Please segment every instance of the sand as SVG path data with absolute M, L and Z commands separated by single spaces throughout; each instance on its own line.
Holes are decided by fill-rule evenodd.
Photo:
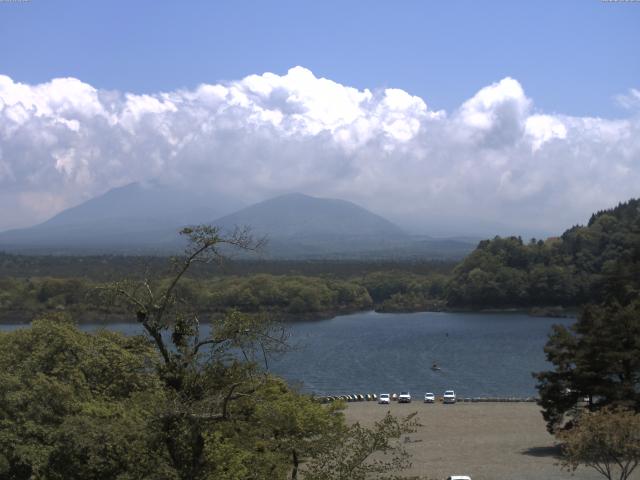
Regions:
M 412 457 L 412 467 L 403 473 L 407 475 L 419 475 L 431 479 L 444 479 L 451 475 L 469 475 L 474 480 L 582 479 L 587 480 L 604 478 L 594 470 L 585 468 L 577 470 L 573 475 L 560 467 L 556 456 L 558 451 L 554 443 L 554 437 L 547 433 L 539 408 L 535 403 L 458 403 L 454 405 L 428 404 L 415 401 L 409 404 L 379 405 L 375 402 L 365 402 L 349 403 L 345 413 L 347 421 L 368 425 L 381 418 L 389 411 L 395 415 L 402 415 L 417 411 L 417 418 L 422 425 L 416 432 L 406 435 L 402 439 Z M 640 477 L 634 472 L 634 479 Z

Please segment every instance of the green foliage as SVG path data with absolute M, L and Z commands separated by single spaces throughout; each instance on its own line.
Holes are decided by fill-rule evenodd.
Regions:
M 356 311 L 371 308 L 372 301 L 366 289 L 352 282 L 313 277 L 289 276 L 277 276 L 261 274 L 247 277 L 237 277 L 221 279 L 213 286 L 203 293 L 203 303 L 215 310 L 222 310 L 232 305 L 245 312 L 271 311 L 296 314 L 326 312 Z
M 558 436 L 563 443 L 562 448 L 563 454 L 562 465 L 573 473 L 580 464 L 594 469 L 610 480 L 616 478 L 623 480 L 630 478 L 633 472 L 640 462 L 640 414 L 626 410 L 606 408 L 596 412 L 582 412 L 575 426 L 570 430 L 561 432 Z
M 305 396 L 293 392 L 280 380 L 272 379 L 261 387 L 251 398 L 246 398 L 234 404 L 231 413 L 234 419 L 233 424 L 228 424 L 224 432 L 218 431 L 206 436 L 205 453 L 208 459 L 216 459 L 208 478 L 232 478 L 255 479 L 296 477 L 301 463 L 316 455 L 320 447 L 327 442 L 327 436 L 339 436 L 347 433 L 340 410 L 343 405 L 324 406 Z
M 368 478 L 387 479 L 401 479 L 399 472 L 410 466 L 409 456 L 399 440 L 402 434 L 413 432 L 417 424 L 411 415 L 403 419 L 397 419 L 388 412 L 384 419 L 375 423 L 374 427 L 370 429 L 357 424 L 347 428 L 346 434 L 341 432 L 337 435 L 327 437 L 326 442 L 320 446 L 318 452 L 305 467 L 305 480 L 364 480 Z
M 360 277 L 373 272 L 390 271 L 403 271 L 420 275 L 429 275 L 433 273 L 448 274 L 455 265 L 454 261 L 422 259 L 404 260 L 370 260 L 328 259 L 304 260 L 262 259 L 246 257 L 227 262 L 217 267 L 210 265 L 194 265 L 188 273 L 189 277 L 200 280 L 230 276 L 245 276 L 258 274 L 330 277 L 345 279 Z M 101 255 L 88 256 L 84 255 L 27 255 L 11 254 L 0 252 L 0 277 L 32 278 L 46 275 L 57 278 L 80 278 L 97 282 L 114 281 L 130 276 L 132 272 L 145 271 L 150 276 L 158 278 L 167 274 L 167 258 L 159 256 Z
M 358 445 L 347 440 L 354 431 L 346 428 L 339 412 L 341 405 L 323 406 L 290 390 L 285 383 L 262 372 L 256 361 L 284 348 L 284 336 L 258 316 L 246 314 L 234 309 L 212 321 L 210 337 L 200 338 L 200 318 L 185 280 L 187 271 L 196 263 L 222 260 L 218 247 L 226 245 L 250 250 L 254 245 L 250 237 L 241 232 L 230 237 L 220 236 L 217 229 L 198 227 L 182 232 L 191 239 L 184 258 L 174 260 L 174 277 L 156 281 L 148 278 L 118 282 L 111 285 L 107 291 L 128 306 L 144 329 L 158 354 L 148 374 L 159 384 L 162 400 L 142 404 L 144 409 L 152 414 L 141 431 L 147 433 L 167 460 L 166 471 L 174 478 L 193 480 L 212 478 L 238 479 L 297 478 L 300 464 L 313 462 L 325 446 L 342 438 L 346 449 Z M 336 291 L 339 299 L 352 294 L 348 289 L 326 289 L 323 293 L 329 295 Z M 273 293 L 269 277 L 259 281 L 261 290 Z M 389 446 L 377 437 L 372 452 Z M 363 429 L 357 432 L 364 436 L 368 430 Z
M 616 300 L 608 304 L 587 307 L 574 325 L 569 328 L 556 325 L 545 348 L 547 359 L 555 369 L 536 374 L 544 417 L 551 432 L 556 431 L 579 413 L 578 402 L 588 396 L 590 409 L 595 409 L 610 405 L 623 406 L 640 410 L 640 300 L 636 300 L 627 305 L 622 305 Z
M 181 299 L 205 315 L 221 314 L 233 309 L 247 313 L 265 313 L 301 318 L 327 316 L 371 309 L 382 311 L 405 311 L 440 310 L 445 307 L 442 298 L 447 279 L 446 275 L 435 273 L 423 275 L 400 271 L 370 273 L 361 278 L 343 279 L 289 275 L 258 274 L 245 276 L 221 276 L 198 280 L 186 275 L 175 289 Z M 123 298 L 105 297 L 109 284 L 93 282 L 87 279 L 42 277 L 26 279 L 12 278 L 0 278 L 0 318 L 6 321 L 26 321 L 34 315 L 46 312 L 67 312 L 77 321 L 126 320 L 129 310 Z M 168 287 L 173 277 L 166 275 L 152 279 L 152 288 L 158 290 Z M 128 280 L 133 285 L 136 280 Z
M 444 274 L 433 273 L 428 275 L 420 275 L 402 271 L 390 271 L 386 272 L 375 272 L 367 275 L 358 281 L 367 289 L 376 306 L 376 310 L 392 312 L 430 310 L 441 310 L 445 306 L 442 298 L 447 278 Z
M 0 334 L 0 449 L 3 453 L 1 478 L 14 479 L 46 478 L 55 479 L 142 478 L 142 472 L 162 478 L 163 456 L 155 447 L 146 427 L 152 413 L 145 405 L 162 401 L 162 392 L 151 368 L 156 356 L 155 351 L 141 337 L 128 337 L 112 332 L 100 331 L 94 334 L 81 333 L 63 314 L 53 314 L 33 322 L 31 328 Z
M 288 388 L 284 381 L 259 373 L 252 362 L 241 361 L 227 355 L 220 342 L 228 343 L 229 348 L 245 348 L 260 335 L 246 315 L 234 314 L 228 316 L 213 338 L 217 348 L 198 361 L 195 355 L 185 363 L 184 351 L 174 350 L 169 364 L 163 361 L 156 348 L 144 337 L 128 337 L 111 332 L 82 333 L 64 314 L 50 314 L 45 318 L 34 321 L 32 327 L 0 334 L 0 479 L 14 480 L 29 479 L 241 479 L 328 478 L 312 476 L 306 465 L 317 466 L 329 460 L 361 476 L 358 472 L 383 472 L 406 465 L 406 456 L 389 442 L 408 428 L 409 423 L 389 418 L 371 430 L 359 426 L 347 427 L 341 413 L 342 403 L 323 405 Z M 378 451 L 393 453 L 385 471 L 378 462 L 369 463 L 369 456 Z
M 628 299 L 640 291 L 640 200 L 631 200 L 613 209 L 595 214 L 585 227 L 576 226 L 566 231 L 561 238 L 544 241 L 532 241 L 526 245 L 519 237 L 499 238 L 482 241 L 475 250 L 457 266 L 446 290 L 447 302 L 452 306 L 481 307 L 504 307 L 560 305 L 569 306 L 602 301 L 608 294 L 605 285 L 614 286 L 610 279 L 616 279 L 616 294 L 625 291 Z

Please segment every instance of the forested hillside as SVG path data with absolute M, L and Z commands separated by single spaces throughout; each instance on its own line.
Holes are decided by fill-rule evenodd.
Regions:
M 571 306 L 601 301 L 607 289 L 617 289 L 616 295 L 632 295 L 638 293 L 640 265 L 640 200 L 633 199 L 614 208 L 593 214 L 587 225 L 571 227 L 560 238 L 551 238 L 544 241 L 533 239 L 526 244 L 520 237 L 497 238 L 480 242 L 476 250 L 456 267 L 447 288 L 446 297 L 449 306 L 478 308 L 495 307 L 524 307 L 558 305 Z
M 214 269 L 211 265 L 196 265 L 182 284 L 183 294 L 202 312 L 221 313 L 232 307 L 248 312 L 265 312 L 298 318 L 321 317 L 373 308 L 379 311 L 416 311 L 467 308 L 525 308 L 559 306 L 572 307 L 599 301 L 613 288 L 616 298 L 636 296 L 640 287 L 640 200 L 631 200 L 612 209 L 594 213 L 586 226 L 576 226 L 566 231 L 561 237 L 525 242 L 519 237 L 497 238 L 480 242 L 476 250 L 453 269 L 454 263 L 424 260 L 418 261 L 300 261 L 238 260 Z M 157 257 L 96 256 L 27 256 L 0 254 L 0 321 L 27 321 L 35 315 L 48 311 L 66 311 L 79 321 L 109 319 L 124 313 L 119 305 L 105 300 L 100 293 L 108 283 L 119 278 L 131 278 L 144 274 L 167 281 L 167 258 Z

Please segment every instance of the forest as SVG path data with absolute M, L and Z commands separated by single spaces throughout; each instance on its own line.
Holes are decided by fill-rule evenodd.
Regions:
M 215 266 L 195 265 L 181 284 L 182 295 L 204 314 L 221 314 L 233 307 L 247 313 L 265 313 L 277 315 L 286 320 L 330 317 L 338 314 L 372 309 L 391 312 L 432 311 L 464 309 L 520 308 L 536 312 L 536 308 L 573 308 L 589 302 L 600 302 L 609 288 L 628 289 L 630 294 L 637 291 L 640 256 L 640 200 L 630 200 L 614 208 L 593 214 L 587 225 L 571 227 L 559 237 L 525 242 L 521 237 L 507 237 L 481 241 L 475 250 L 457 265 L 452 262 L 432 260 L 329 261 L 237 260 Z M 126 311 L 120 303 L 104 297 L 105 288 L 116 279 L 152 276 L 165 283 L 170 278 L 166 257 L 86 256 L 27 256 L 0 254 L 0 321 L 27 321 L 35 315 L 50 311 L 65 311 L 78 321 L 126 320 Z
M 519 237 L 499 238 L 482 241 L 475 250 L 454 269 L 446 287 L 446 304 L 451 307 L 486 308 L 491 307 L 578 306 L 586 303 L 602 301 L 609 288 L 628 289 L 630 294 L 638 292 L 637 287 L 640 281 L 640 200 L 633 199 L 614 208 L 594 213 L 586 226 L 575 226 L 567 230 L 559 237 L 525 242 Z
M 369 273 L 361 276 L 342 279 L 330 276 L 278 275 L 262 273 L 258 274 L 218 276 L 207 278 L 187 277 L 180 285 L 181 295 L 204 314 L 222 313 L 232 308 L 248 313 L 270 313 L 279 315 L 285 320 L 295 316 L 299 318 L 323 318 L 340 314 L 372 309 L 383 311 L 405 311 L 428 310 L 441 307 L 442 297 L 446 276 L 440 273 L 419 274 L 396 270 Z M 25 278 L 5 277 L 0 279 L 0 315 L 7 321 L 27 321 L 35 315 L 49 311 L 63 311 L 68 313 L 77 321 L 126 320 L 126 311 L 121 303 L 105 297 L 104 293 L 110 282 L 98 282 L 84 278 L 29 277 Z M 169 281 L 169 277 L 160 277 L 159 284 Z

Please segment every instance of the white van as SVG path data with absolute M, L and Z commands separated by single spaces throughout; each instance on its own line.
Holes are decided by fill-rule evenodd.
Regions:
M 453 390 L 449 390 L 444 392 L 443 399 L 443 403 L 449 403 L 453 404 L 456 403 L 456 395 L 454 391 Z

